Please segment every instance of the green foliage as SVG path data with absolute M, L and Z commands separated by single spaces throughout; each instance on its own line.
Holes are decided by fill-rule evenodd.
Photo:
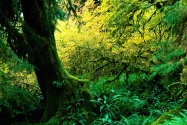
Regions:
M 152 78 L 157 75 L 167 76 L 166 75 L 170 74 L 170 75 L 177 71 L 177 70 L 182 67 L 179 67 L 180 62 L 179 62 L 182 57 L 184 57 L 185 51 L 180 45 L 179 47 L 176 45 L 183 41 L 181 39 L 184 36 L 180 36 L 183 34 L 180 34 L 179 37 L 182 37 L 177 39 L 178 40 L 180 39 L 182 41 L 174 41 L 176 40 L 173 38 L 172 37 L 177 34 L 179 34 L 179 30 L 183 31 L 180 29 L 180 25 L 183 25 L 183 20 L 185 17 L 186 16 L 183 11 L 184 11 L 185 6 L 180 3 L 182 2 L 177 2 L 172 6 L 165 6 L 163 12 L 164 16 L 162 18 L 161 23 L 162 23 L 167 27 L 168 27 L 166 32 L 169 34 L 170 34 L 169 37 L 163 39 L 163 41 L 160 41 L 155 44 L 157 47 L 157 49 L 154 54 L 155 55 L 152 60 L 155 64 L 151 69 L 152 75 L 151 73 L 151 78 Z
M 177 67 L 178 69 L 179 61 L 171 63 L 160 64 L 162 65 L 153 66 L 152 69 L 153 75 L 152 73 L 150 77 L 152 78 L 158 74 L 161 75 L 166 75 L 172 72 L 176 71 Z
M 79 110 L 80 111 L 78 111 L 74 113 L 69 113 L 67 117 L 60 120 L 64 121 L 63 122 L 63 124 L 66 124 L 64 125 L 68 124 L 77 125 L 75 124 L 87 125 L 88 123 L 88 118 L 87 120 L 88 115 L 87 112 L 83 112 Z
M 131 92 L 122 87 L 124 86 L 123 85 L 119 86 L 113 84 L 115 83 L 108 83 L 111 85 L 107 85 L 106 83 L 101 84 L 103 83 L 101 81 L 93 84 L 91 84 L 90 89 L 93 95 L 94 95 L 93 100 L 89 100 L 97 106 L 97 109 L 99 116 L 97 119 L 92 122 L 92 124 L 108 124 L 123 123 L 122 117 L 119 116 L 123 116 L 127 117 L 134 114 L 139 113 L 144 113 L 144 107 L 148 105 L 148 102 L 145 100 L 139 99 L 141 98 L 136 95 L 132 95 Z M 118 120 L 121 119 L 122 121 Z M 147 109 L 145 109 L 145 110 L 149 110 Z
M 60 125 L 61 124 L 58 117 L 56 116 L 52 117 L 46 124 L 47 125 Z
M 8 122 L 12 122 L 13 123 L 17 121 L 18 122 L 20 122 L 24 120 L 31 120 L 31 117 L 35 117 L 33 114 L 37 108 L 38 112 L 38 115 L 41 115 L 39 110 L 43 110 L 43 107 L 38 106 L 40 98 L 37 98 L 38 96 L 37 97 L 33 95 L 28 91 L 18 87 L 9 83 L 10 81 L 5 82 L 6 78 L 5 80 L 4 78 L 3 83 L 0 83 L 1 84 L 0 91 L 1 89 L 0 103 L 0 107 L 7 110 L 2 110 L 2 112 L 0 113 L 6 114 L 8 114 L 0 117 L 9 120 Z M 37 117 L 36 120 L 39 120 Z M 3 120 L 1 119 L 0 119 L 1 121 Z M 40 107 L 41 109 L 38 108 Z M 16 120 L 17 119 L 19 120 Z
M 64 22 L 57 22 L 61 25 L 57 27 L 60 32 L 56 32 L 56 38 L 59 55 L 68 71 L 82 78 L 89 78 L 93 81 L 88 85 L 92 95 L 90 102 L 91 105 L 85 105 L 86 100 L 82 99 L 80 91 L 72 93 L 71 97 L 65 97 L 67 100 L 61 115 L 61 112 L 49 120 L 46 124 L 80 124 L 85 125 L 89 124 L 98 125 L 108 124 L 125 125 L 149 125 L 162 113 L 173 108 L 179 104 L 182 100 L 176 101 L 171 100 L 171 90 L 168 89 L 167 85 L 180 80 L 180 74 L 183 67 L 180 60 L 184 58 L 184 66 L 186 63 L 186 35 L 184 37 L 186 24 L 184 22 L 186 18 L 186 3 L 182 0 L 173 5 L 169 4 L 163 5 L 161 9 L 156 8 L 158 3 L 153 3 L 145 0 L 141 1 L 137 0 L 104 0 L 100 1 L 96 4 L 93 0 L 69 0 L 64 2 L 67 6 L 62 6 L 63 10 L 68 11 L 70 15 L 75 15 L 82 18 L 77 18 L 71 17 Z M 5 41 L 0 39 L 0 55 L 0 112 L 4 113 L 5 106 L 11 117 L 22 115 L 28 119 L 28 115 L 33 115 L 32 111 L 42 110 L 44 106 L 39 106 L 42 97 L 34 98 L 40 94 L 32 73 L 31 79 L 26 80 L 29 72 L 33 73 L 33 67 L 20 60 L 10 49 L 5 46 Z M 51 0 L 51 6 L 52 12 L 50 16 L 55 22 L 59 18 L 64 19 L 67 15 L 59 9 L 57 1 Z M 186 121 L 186 111 L 180 115 L 183 117 L 173 116 L 173 120 L 168 121 L 164 124 L 179 124 Z M 54 81 L 52 84 L 57 88 L 61 88 L 64 84 L 64 81 Z M 83 111 L 84 106 L 92 108 L 92 111 Z M 65 111 L 68 116 L 63 116 Z
M 3 41 L 1 42 L 0 43 L 0 54 L 2 55 L 0 58 L 1 58 L 0 65 L 1 63 L 0 72 L 0 107 L 1 111 L 0 113 L 1 119 L 0 117 L 0 122 L 9 124 L 17 122 L 21 122 L 25 120 L 32 121 L 31 117 L 35 117 L 37 121 L 38 120 L 39 120 L 38 116 L 40 117 L 42 110 L 43 112 L 43 106 L 39 104 L 42 99 L 40 96 L 40 92 L 39 88 L 36 84 L 36 79 L 32 73 L 33 71 L 33 66 L 26 63 L 22 61 L 5 45 L 6 43 L 7 42 Z M 34 114 L 37 109 L 38 111 L 38 115 Z
M 164 9 L 164 13 L 165 15 L 162 20 L 166 23 L 166 25 L 172 26 L 170 27 L 175 31 L 172 33 L 177 33 L 178 30 L 180 30 L 179 27 L 181 24 L 182 22 L 183 24 L 183 19 L 184 19 L 186 15 L 184 15 L 184 11 L 186 8 L 186 6 L 181 4 L 181 2 L 177 2 L 172 6 L 166 6 Z
M 158 124 L 161 125 L 186 125 L 187 123 L 187 111 L 185 110 L 182 111 L 184 112 L 181 112 L 179 116 L 173 115 L 171 115 L 171 120 L 167 120 L 162 124 Z
M 126 118 L 127 117 L 122 116 L 121 120 L 117 122 L 114 123 L 117 125 L 149 125 L 154 121 L 154 117 L 152 116 L 150 116 L 146 118 L 145 116 L 141 116 L 137 114 L 134 114 L 130 116 Z
M 136 84 L 140 84 L 148 79 L 148 75 L 144 73 L 140 73 L 142 72 L 138 73 L 133 73 L 129 74 L 128 78 L 127 81 L 128 79 L 128 83 L 129 85 Z
M 160 42 L 155 45 L 158 47 L 157 51 L 155 51 L 154 56 L 151 61 L 155 63 L 150 69 L 151 74 L 150 75 L 149 80 L 153 79 L 157 76 L 161 76 L 163 77 L 162 81 L 165 85 L 170 84 L 174 82 L 178 82 L 180 79 L 179 72 L 180 74 L 182 69 L 180 59 L 183 58 L 184 58 L 185 51 L 182 49 L 176 46 L 175 47 L 175 43 L 171 41 L 166 41 L 168 42 Z M 173 75 L 176 78 L 172 78 Z M 166 48 L 168 49 L 165 49 Z
M 68 113 L 77 112 L 77 110 L 79 110 L 81 106 L 84 102 L 84 99 L 81 99 L 79 95 L 80 93 L 78 89 L 73 98 L 69 99 L 69 102 L 68 102 L 66 110 Z
M 126 79 L 127 79 L 126 76 L 127 78 L 126 73 L 122 73 L 119 77 L 119 81 L 118 79 L 119 83 L 120 84 L 124 84 Z
M 104 95 L 101 99 L 100 97 L 96 100 L 89 100 L 93 103 L 94 103 L 100 107 L 99 109 L 100 113 L 100 117 L 104 117 L 110 119 L 112 119 L 116 117 L 116 115 L 119 111 L 119 107 L 115 104 L 118 98 L 118 95 L 114 96 L 111 98 L 108 97 Z
M 60 82 L 56 81 L 55 80 L 52 84 L 56 86 L 56 88 L 60 88 L 64 85 L 64 81 Z
M 172 41 L 167 41 L 163 42 L 158 42 L 155 44 L 158 48 L 157 51 L 154 52 L 155 58 L 154 56 L 153 61 L 157 62 L 155 61 L 165 62 L 177 59 L 177 57 L 179 57 L 185 53 L 185 51 L 180 48 L 176 47 L 174 42 Z

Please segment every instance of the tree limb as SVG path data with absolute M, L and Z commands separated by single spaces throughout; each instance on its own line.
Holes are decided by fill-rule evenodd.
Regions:
M 79 79 L 79 78 L 68 73 L 68 71 L 64 69 L 64 72 L 68 79 L 71 79 L 77 81 L 77 82 L 86 83 L 90 82 L 90 80 L 86 79 Z

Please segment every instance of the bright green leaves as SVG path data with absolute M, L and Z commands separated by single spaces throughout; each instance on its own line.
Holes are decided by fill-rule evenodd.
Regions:
M 168 41 L 166 42 L 159 42 L 156 44 L 159 49 L 156 52 L 155 50 L 154 57 L 153 56 L 152 60 L 155 64 L 155 65 L 151 67 L 151 71 L 152 73 L 150 77 L 151 78 L 152 78 L 158 74 L 164 76 L 170 73 L 171 74 L 178 70 L 180 66 L 179 63 L 180 65 L 180 58 L 184 56 L 185 52 L 185 51 L 178 47 L 176 47 L 174 42 Z
M 176 69 L 180 67 L 178 67 L 179 63 L 178 61 L 176 62 L 170 63 L 170 62 L 159 65 L 153 66 L 151 69 L 153 73 L 151 74 L 150 78 L 152 78 L 158 74 L 161 75 L 165 76 L 166 75 L 170 73 L 174 73 L 172 72 L 176 71 Z
M 180 112 L 180 116 L 173 115 L 169 115 L 171 116 L 171 119 L 170 120 L 166 120 L 163 124 L 158 124 L 161 125 L 186 125 L 187 123 L 187 111 L 186 110 L 182 110 L 184 111 Z
M 167 6 L 165 7 L 163 12 L 164 14 L 164 16 L 162 20 L 167 24 L 165 25 L 171 26 L 173 30 L 177 30 L 179 29 L 179 25 L 181 24 L 184 19 L 185 17 L 186 19 L 187 13 L 185 12 L 186 8 L 186 5 L 182 5 L 180 2 L 176 2 L 173 6 Z M 175 32 L 176 31 L 172 32 L 175 33 Z

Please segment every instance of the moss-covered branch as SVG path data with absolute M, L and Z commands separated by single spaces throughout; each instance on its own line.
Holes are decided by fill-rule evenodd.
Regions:
M 72 75 L 67 72 L 68 71 L 64 69 L 65 74 L 69 80 L 70 79 L 83 83 L 87 83 L 91 81 L 87 79 L 79 79 L 79 78 Z

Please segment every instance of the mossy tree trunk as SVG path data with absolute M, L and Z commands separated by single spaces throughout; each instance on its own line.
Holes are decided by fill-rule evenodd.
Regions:
M 63 105 L 67 100 L 65 97 L 66 95 L 70 95 L 76 91 L 75 88 L 80 88 L 81 86 L 69 79 L 67 81 L 67 72 L 65 71 L 63 66 L 58 56 L 55 41 L 54 34 L 54 30 L 55 28 L 50 17 L 49 12 L 50 12 L 48 3 L 50 3 L 46 0 L 23 0 L 21 1 L 24 20 L 25 23 L 23 27 L 23 32 L 25 36 L 27 42 L 28 54 L 29 63 L 33 64 L 35 67 L 35 71 L 38 81 L 40 87 L 43 95 L 46 101 L 46 108 L 43 116 L 42 121 L 47 121 L 59 111 L 61 110 Z M 52 83 L 57 82 L 63 83 L 62 87 L 57 87 Z M 69 83 L 72 82 L 71 84 Z

